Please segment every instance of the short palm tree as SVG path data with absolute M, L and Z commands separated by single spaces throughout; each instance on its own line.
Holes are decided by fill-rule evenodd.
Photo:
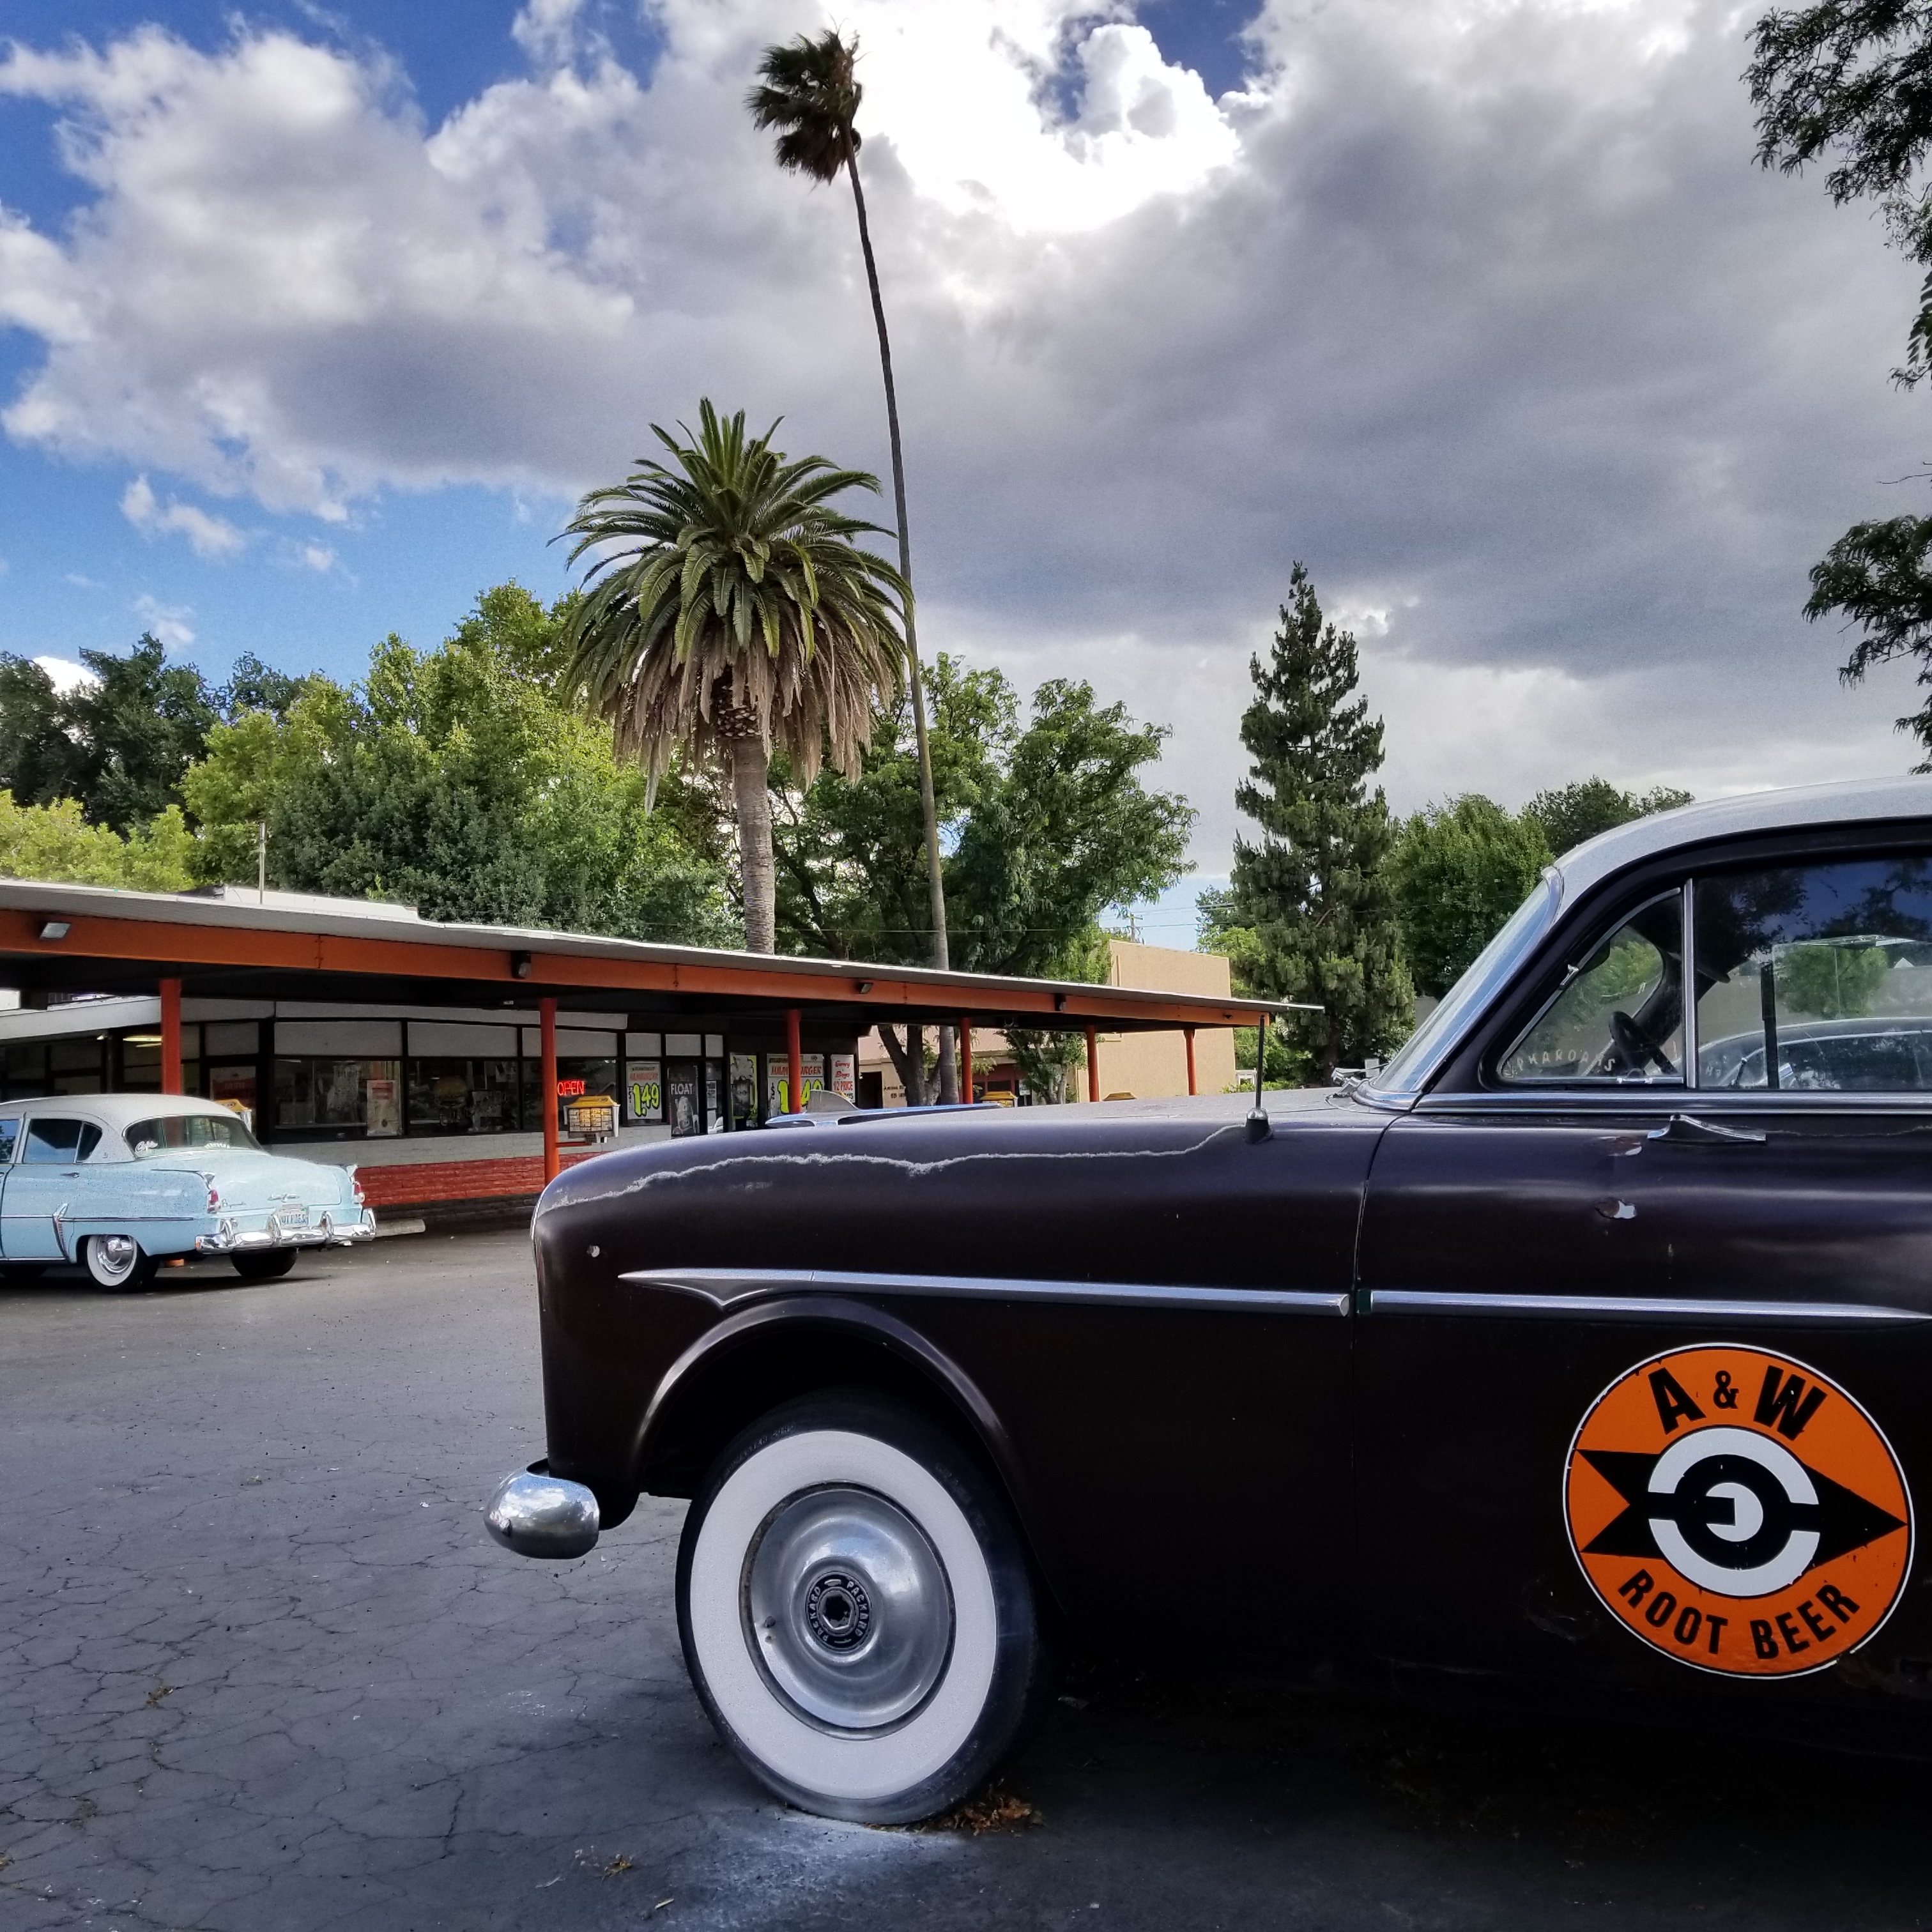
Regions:
M 910 586 L 912 574 L 903 460 L 890 340 L 858 165 L 860 138 L 854 124 L 863 92 L 854 75 L 858 42 L 830 28 L 820 34 L 767 48 L 759 70 L 763 83 L 750 92 L 746 103 L 758 128 L 778 130 L 774 153 L 780 166 L 829 184 L 844 169 L 850 181 L 879 346 L 886 400 L 901 577 Z M 914 612 L 908 603 L 904 627 L 923 810 L 934 964 L 944 968 L 948 963 L 946 923 L 922 682 L 918 658 Z
M 564 533 L 578 538 L 570 560 L 597 551 L 569 626 L 569 679 L 614 725 L 620 754 L 638 758 L 655 781 L 678 748 L 724 752 L 729 760 L 740 851 L 747 947 L 765 953 L 775 950 L 774 875 L 767 766 L 776 746 L 808 784 L 827 752 L 838 769 L 856 776 L 878 712 L 897 697 L 908 598 L 902 573 L 857 539 L 886 531 L 831 508 L 829 500 L 852 488 L 878 491 L 878 478 L 812 455 L 793 460 L 770 446 L 775 429 L 748 439 L 742 410 L 727 422 L 704 400 L 697 437 L 683 442 L 654 424 L 671 464 L 641 458 L 626 482 L 586 494 Z

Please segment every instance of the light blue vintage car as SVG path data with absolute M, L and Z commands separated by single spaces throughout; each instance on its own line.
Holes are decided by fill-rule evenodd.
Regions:
M 130 1290 L 146 1286 L 163 1258 L 226 1255 L 244 1280 L 284 1275 L 302 1247 L 356 1244 L 373 1238 L 376 1222 L 350 1168 L 268 1154 L 236 1113 L 214 1102 L 185 1096 L 126 1094 L 60 1096 L 0 1105 L 0 1268 L 16 1275 L 54 1264 L 80 1262 L 101 1288 Z

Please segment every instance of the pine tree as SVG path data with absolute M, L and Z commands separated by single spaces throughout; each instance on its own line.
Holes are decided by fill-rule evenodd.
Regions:
M 1319 1004 L 1322 1012 L 1292 1015 L 1285 1030 L 1318 1082 L 1394 1046 L 1410 1029 L 1413 989 L 1398 952 L 1394 906 L 1385 867 L 1396 835 L 1382 790 L 1367 785 L 1382 762 L 1383 727 L 1358 697 L 1358 658 L 1354 636 L 1326 622 L 1306 568 L 1297 562 L 1268 664 L 1250 660 L 1257 697 L 1242 718 L 1241 740 L 1255 760 L 1236 791 L 1237 808 L 1261 828 L 1258 843 L 1237 837 L 1230 897 L 1256 942 L 1244 975 L 1255 994 Z

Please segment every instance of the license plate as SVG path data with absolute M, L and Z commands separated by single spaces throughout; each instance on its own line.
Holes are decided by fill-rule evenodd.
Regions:
M 306 1228 L 309 1222 L 309 1212 L 306 1207 L 293 1207 L 280 1209 L 276 1218 L 284 1229 Z

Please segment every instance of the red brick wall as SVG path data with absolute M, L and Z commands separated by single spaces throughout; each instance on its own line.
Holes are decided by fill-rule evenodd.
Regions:
M 542 1157 L 538 1156 L 360 1167 L 357 1173 L 367 1204 L 379 1210 L 400 1204 L 414 1206 L 521 1195 L 536 1196 L 544 1186 Z M 565 1150 L 562 1164 L 566 1167 L 592 1157 L 597 1150 Z

